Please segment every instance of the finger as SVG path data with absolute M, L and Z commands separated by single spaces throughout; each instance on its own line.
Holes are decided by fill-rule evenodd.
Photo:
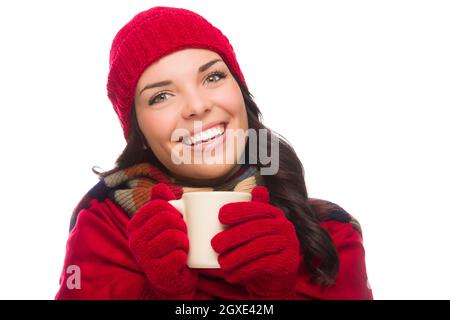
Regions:
M 270 218 L 284 216 L 283 212 L 278 208 L 269 204 L 258 202 L 248 201 L 250 202 L 236 202 L 228 203 L 222 206 L 219 211 L 219 221 L 223 224 L 228 225 L 232 225 L 259 218 Z
M 171 252 L 176 250 L 180 250 L 187 253 L 189 250 L 189 242 L 186 234 L 178 230 L 174 229 L 167 229 L 158 235 L 152 240 L 148 242 L 147 251 L 147 256 L 156 259 L 163 257 Z
M 185 222 L 181 216 L 176 212 L 164 212 L 150 217 L 144 225 L 139 229 L 137 236 L 142 238 L 147 241 L 150 241 L 165 230 L 172 229 L 178 230 L 186 234 L 187 234 L 187 227 Z
M 152 187 L 150 200 L 154 200 L 159 199 L 169 201 L 171 200 L 175 200 L 176 198 L 172 192 L 169 188 L 165 183 L 158 183 Z
M 267 188 L 264 186 L 257 186 L 255 187 L 254 187 L 251 193 L 252 195 L 252 201 L 265 203 L 269 203 L 270 199 L 269 193 Z
M 283 250 L 283 245 L 285 242 L 285 238 L 280 235 L 270 235 L 253 239 L 253 240 L 223 254 L 219 254 L 218 260 L 220 265 L 223 270 L 228 272 L 233 270 L 250 262 L 252 262 L 254 266 L 258 267 L 260 265 L 259 258 L 263 257 L 267 255 L 272 255 L 278 253 Z
M 237 284 L 245 280 L 257 279 L 266 276 L 270 278 L 275 277 L 283 277 L 293 272 L 292 270 L 287 268 L 281 263 L 275 262 L 280 254 L 275 252 L 274 254 L 270 254 L 261 257 L 256 260 L 248 262 L 248 263 L 241 266 L 230 271 L 224 271 L 225 278 L 228 282 Z M 257 261 L 259 263 L 254 263 Z M 297 266 L 298 269 L 298 263 Z
M 149 202 L 140 208 L 136 213 L 131 219 L 128 224 L 128 232 L 130 233 L 137 229 L 141 227 L 148 221 L 150 217 L 168 212 L 178 213 L 181 217 L 181 215 L 171 204 L 164 200 L 155 199 Z
M 181 233 L 182 232 L 174 229 L 169 229 L 157 236 L 154 240 L 150 241 L 146 240 L 145 237 L 141 237 L 134 234 L 130 235 L 129 244 L 130 250 L 135 253 L 135 256 L 138 261 L 140 265 L 145 266 L 152 265 L 154 261 L 171 251 L 182 251 L 187 253 L 189 250 L 189 242 L 185 243 L 181 236 L 174 236 L 173 233 L 177 232 Z M 170 238 L 167 243 L 158 240 L 164 239 L 163 238 L 167 239 Z
M 280 233 L 279 223 L 278 223 L 277 219 L 267 218 L 257 220 L 256 224 L 254 220 L 245 222 L 228 228 L 214 236 L 211 240 L 211 245 L 217 253 L 221 254 L 227 251 L 245 243 L 255 238 L 260 236 Z

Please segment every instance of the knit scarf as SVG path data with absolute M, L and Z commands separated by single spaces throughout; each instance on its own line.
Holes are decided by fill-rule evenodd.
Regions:
M 173 193 L 178 200 L 185 192 L 212 191 L 227 191 L 246 192 L 250 193 L 255 186 L 265 184 L 257 166 L 253 165 L 243 164 L 234 174 L 225 181 L 217 185 L 209 187 L 197 187 L 185 181 L 166 174 L 155 166 L 149 163 L 141 163 L 112 173 L 100 179 L 98 183 L 86 193 L 73 211 L 70 226 L 70 231 L 74 227 L 78 215 L 81 210 L 88 207 L 91 200 L 96 199 L 102 201 L 108 198 L 112 200 L 130 218 L 145 204 L 149 201 L 151 194 L 152 187 L 158 183 L 165 183 Z

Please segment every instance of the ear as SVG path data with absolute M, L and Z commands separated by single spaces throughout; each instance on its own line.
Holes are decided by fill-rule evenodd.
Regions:
M 269 203 L 270 197 L 268 190 L 265 186 L 258 186 L 254 187 L 251 193 L 252 195 L 252 201 L 265 203 Z

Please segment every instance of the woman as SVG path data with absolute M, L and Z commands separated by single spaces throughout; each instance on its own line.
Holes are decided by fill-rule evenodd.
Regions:
M 301 162 L 289 144 L 263 125 L 260 120 L 261 114 L 250 94 L 231 45 L 222 32 L 196 13 L 182 8 L 155 7 L 138 14 L 119 31 L 112 43 L 107 89 L 109 97 L 121 123 L 127 144 L 114 169 L 100 175 L 100 181 L 83 198 L 73 213 L 64 266 L 56 299 L 373 299 L 368 286 L 361 232 L 358 223 L 338 205 L 322 200 L 308 198 Z M 194 269 L 186 266 L 189 243 L 186 226 L 180 214 L 167 201 L 180 198 L 183 193 L 203 190 L 243 191 L 251 193 L 251 201 L 225 204 L 220 210 L 219 219 L 227 228 L 212 238 L 211 245 L 218 254 L 220 269 Z M 252 131 L 256 133 L 256 141 L 232 133 Z M 272 155 L 270 161 L 261 161 L 262 152 Z M 267 136 L 260 135 L 265 130 Z

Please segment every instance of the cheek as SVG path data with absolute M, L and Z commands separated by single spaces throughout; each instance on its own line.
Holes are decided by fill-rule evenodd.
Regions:
M 237 84 L 232 84 L 225 90 L 221 90 L 216 99 L 220 99 L 220 105 L 224 107 L 231 116 L 239 118 L 239 123 L 246 123 L 247 119 L 245 105 L 243 97 L 241 92 Z
M 147 141 L 150 146 L 160 147 L 163 143 L 165 144 L 170 137 L 171 133 L 170 128 L 173 121 L 173 117 L 168 114 L 155 112 L 152 110 L 145 110 L 144 112 L 138 113 L 138 120 L 139 126 Z
M 248 122 L 247 113 L 244 104 L 244 102 L 242 102 L 241 106 L 235 110 L 236 112 L 233 116 L 237 121 L 237 126 L 239 129 L 246 130 L 248 129 Z

